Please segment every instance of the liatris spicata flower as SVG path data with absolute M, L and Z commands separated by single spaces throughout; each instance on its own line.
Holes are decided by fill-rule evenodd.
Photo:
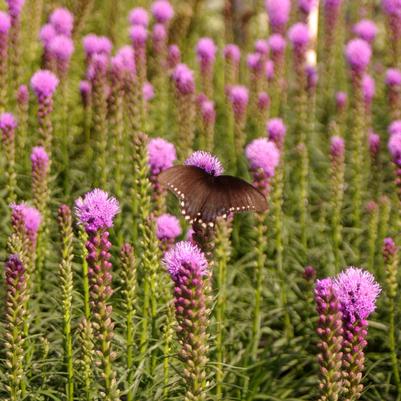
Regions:
M 146 46 L 148 35 L 147 29 L 140 25 L 136 25 L 131 27 L 130 32 L 130 37 L 134 50 L 136 69 L 137 67 L 137 74 L 139 82 L 141 88 L 147 80 L 147 67 L 146 50 Z
M 141 25 L 146 28 L 148 26 L 149 22 L 149 16 L 147 11 L 142 7 L 136 7 L 130 11 L 128 18 L 129 23 L 132 25 Z
M 90 294 L 96 353 L 102 369 L 101 378 L 102 382 L 102 391 L 109 400 L 119 400 L 119 394 L 115 374 L 112 368 L 113 355 L 111 343 L 113 336 L 114 324 L 111 318 L 112 308 L 109 300 L 113 292 L 111 286 L 112 277 L 111 273 L 112 265 L 110 261 L 111 256 L 109 252 L 111 246 L 108 229 L 112 227 L 114 218 L 119 211 L 119 202 L 100 189 L 96 189 L 86 194 L 84 198 L 77 199 L 75 203 L 75 210 L 77 218 L 84 228 L 88 236 L 86 247 L 88 252 L 87 261 L 89 266 Z
M 61 80 L 64 80 L 67 74 L 70 62 L 71 57 L 74 51 L 74 44 L 71 38 L 63 35 L 58 35 L 51 40 L 49 44 L 48 50 L 48 54 L 50 58 L 54 63 L 56 68 L 56 72 L 58 76 Z
M 7 103 L 7 77 L 8 55 L 8 48 L 9 32 L 11 24 L 10 16 L 4 12 L 0 12 L 0 112 L 3 112 L 5 107 Z
M 399 69 L 391 68 L 386 71 L 385 82 L 387 89 L 388 100 L 390 108 L 391 116 L 392 119 L 396 119 L 401 117 L 400 111 L 401 105 L 401 72 Z
M 215 44 L 211 38 L 205 37 L 199 40 L 197 44 L 196 49 L 197 58 L 200 68 L 200 73 L 202 92 L 209 98 L 213 98 L 213 70 L 217 49 Z
M 376 25 L 373 21 L 365 19 L 358 22 L 358 23 L 353 26 L 353 31 L 355 35 L 371 44 L 375 39 L 377 34 L 377 29 Z
M 396 384 L 398 394 L 401 394 L 401 384 L 398 361 L 397 354 L 395 330 L 395 305 L 398 288 L 398 282 L 397 275 L 398 277 L 399 250 L 394 241 L 391 237 L 386 237 L 383 242 L 382 252 L 384 261 L 386 278 L 386 285 L 389 308 L 389 346 L 391 354 L 391 359 L 395 384 Z
M 25 397 L 26 382 L 25 361 L 25 345 L 26 335 L 25 330 L 27 323 L 27 304 L 29 297 L 27 290 L 26 274 L 24 266 L 18 254 L 12 254 L 7 260 L 5 267 L 5 282 L 6 296 L 5 305 L 6 309 L 5 316 L 5 362 L 7 383 L 5 387 L 6 392 L 10 400 L 16 401 Z
M 157 0 L 152 4 L 151 11 L 152 9 L 152 14 L 157 23 L 165 24 L 168 25 L 170 21 L 174 16 L 174 10 L 168 0 Z
M 302 19 L 305 21 L 307 20 L 309 15 L 314 8 L 315 8 L 317 4 L 317 0 L 298 0 L 298 8 L 301 14 Z
M 106 120 L 107 112 L 107 102 L 106 83 L 108 67 L 108 60 L 106 56 L 102 54 L 96 54 L 92 56 L 88 72 L 88 77 L 91 83 L 92 89 L 93 110 L 92 117 L 92 126 L 94 133 L 94 138 L 97 150 L 96 159 L 96 181 L 104 186 L 106 185 L 107 181 L 107 124 Z
M 203 131 L 203 140 L 205 144 L 205 149 L 208 151 L 213 151 L 214 143 L 214 131 L 216 118 L 216 114 L 214 102 L 209 100 L 205 100 L 201 102 L 200 108 L 200 112 L 202 121 Z
M 265 138 L 254 139 L 246 148 L 245 152 L 253 177 L 253 185 L 268 196 L 270 189 L 270 181 L 274 175 L 275 170 L 279 163 L 280 157 L 279 151 L 274 143 L 269 141 Z M 266 248 L 263 240 L 267 231 L 265 223 L 266 213 L 258 216 L 256 228 L 257 235 L 256 248 L 257 260 L 255 268 L 255 300 L 253 314 L 252 347 L 252 358 L 256 361 L 261 332 L 261 316 L 260 311 L 262 298 L 263 268 L 265 264 L 266 254 Z
M 199 248 L 189 242 L 179 242 L 175 247 L 166 253 L 164 261 L 174 283 L 175 312 L 177 323 L 176 331 L 180 347 L 179 356 L 183 364 L 183 373 L 186 384 L 186 390 L 185 399 L 192 400 L 203 400 L 206 394 L 207 384 L 206 366 L 208 359 L 208 311 L 206 306 L 205 279 L 208 274 L 208 264 L 206 258 Z
M 126 243 L 121 248 L 120 256 L 122 271 L 121 275 L 123 286 L 124 308 L 126 319 L 125 335 L 126 341 L 126 357 L 127 379 L 127 386 L 129 389 L 127 395 L 127 401 L 132 401 L 134 396 L 133 391 L 130 389 L 134 382 L 134 366 L 135 324 L 134 319 L 136 311 L 135 309 L 136 301 L 137 275 L 136 262 L 133 248 L 130 244 Z
M 168 214 L 161 214 L 156 220 L 156 235 L 159 241 L 160 241 L 161 249 L 164 252 L 172 248 L 177 237 L 181 235 L 182 231 L 179 220 L 175 216 Z
M 371 114 L 371 106 L 373 98 L 375 94 L 375 81 L 370 75 L 366 74 L 363 76 L 362 83 L 362 92 L 365 105 L 365 110 L 367 115 L 370 116 Z
M 157 71 L 159 75 L 165 76 L 165 70 L 167 66 L 168 48 L 167 49 L 168 41 L 168 33 L 165 26 L 162 24 L 156 24 L 153 26 L 152 37 L 152 43 L 154 55 L 154 66 Z M 160 79 L 161 77 L 157 77 Z
M 34 263 L 36 255 L 36 249 L 38 233 L 41 223 L 42 217 L 38 210 L 23 203 L 19 204 L 11 204 L 11 218 L 12 232 L 8 241 L 8 247 L 11 253 L 15 253 L 18 254 L 24 264 L 26 271 L 26 278 L 29 292 L 31 289 L 31 278 L 33 271 Z
M 4 152 L 6 159 L 6 164 L 5 168 L 6 172 L 6 178 L 7 198 L 10 203 L 15 199 L 15 193 L 17 184 L 16 180 L 15 161 L 15 131 L 17 127 L 17 123 L 14 117 L 11 113 L 4 113 L 0 115 L 0 125 L 1 137 L 3 145 Z
M 338 401 L 342 387 L 342 378 L 341 371 L 343 355 L 341 351 L 342 347 L 343 339 L 342 316 L 340 304 L 335 292 L 332 279 L 327 278 L 322 280 L 317 280 L 315 288 L 315 297 L 316 309 L 319 316 L 317 331 L 319 338 L 318 347 L 320 351 L 318 356 L 318 360 L 320 367 L 320 374 L 321 378 L 319 384 L 320 401 L 330 400 L 334 401 Z
M 21 12 L 25 2 L 25 0 L 7 0 L 8 9 L 8 13 L 10 16 L 11 22 L 11 26 L 9 34 L 9 44 L 8 48 L 9 52 L 9 56 L 11 63 L 12 67 L 12 79 L 17 88 L 19 86 L 21 78 L 21 43 L 20 45 Z
M 231 105 L 234 121 L 234 129 L 233 136 L 237 158 L 242 154 L 244 145 L 246 140 L 246 136 L 244 132 L 245 124 L 246 124 L 247 110 L 249 99 L 249 94 L 248 90 L 245 86 L 237 85 L 228 88 L 228 99 Z
M 47 70 L 40 70 L 34 74 L 31 79 L 31 86 L 37 98 L 38 106 L 37 116 L 38 120 L 40 139 L 41 145 L 44 146 L 49 155 L 51 155 L 53 128 L 51 118 L 51 114 L 53 110 L 53 95 L 59 83 L 58 78 L 51 72 Z
M 246 148 L 245 153 L 247 158 L 252 172 L 254 185 L 266 195 L 269 193 L 270 179 L 274 176 L 275 170 L 279 163 L 280 159 L 280 153 L 274 142 L 269 141 L 265 138 L 254 139 Z
M 257 97 L 258 92 L 263 89 L 262 83 L 263 69 L 264 65 L 263 58 L 260 53 L 252 53 L 247 56 L 247 65 L 250 72 L 250 96 L 251 112 L 256 111 L 256 107 Z
M 148 157 L 148 161 L 150 173 L 150 180 L 152 184 L 153 190 L 152 194 L 156 209 L 157 215 L 163 212 L 165 207 L 163 194 L 165 190 L 158 184 L 158 176 L 160 173 L 168 168 L 172 167 L 176 158 L 176 150 L 173 144 L 161 138 L 152 138 L 147 145 Z
M 228 89 L 232 85 L 236 84 L 239 79 L 239 67 L 241 55 L 240 50 L 237 45 L 233 44 L 227 44 L 224 48 L 225 70 L 225 84 Z
M 272 33 L 284 33 L 287 23 L 288 23 L 291 6 L 291 2 L 288 0 L 265 0 L 265 4 L 267 13 L 269 18 L 269 22 Z
M 318 73 L 316 68 L 312 65 L 308 65 L 305 67 L 306 79 L 306 85 L 308 92 L 312 95 L 316 94 L 315 93 L 318 82 Z
M 64 8 L 58 8 L 52 12 L 49 18 L 49 22 L 54 28 L 57 34 L 66 36 L 70 37 L 72 33 L 74 24 L 74 17 L 72 13 L 68 9 Z
M 168 49 L 168 55 L 167 60 L 169 69 L 173 70 L 173 68 L 174 70 L 181 61 L 181 52 L 178 46 L 173 44 L 174 45 L 170 45 Z
M 335 97 L 336 99 L 336 103 L 337 113 L 342 113 L 344 110 L 347 103 L 347 99 L 348 97 L 346 93 L 341 91 L 340 91 L 338 92 L 337 92 Z
M 258 39 L 255 43 L 255 52 L 261 55 L 264 61 L 266 61 L 269 53 L 269 45 L 267 40 L 262 39 Z
M 397 0 L 382 0 L 382 6 L 383 10 L 387 17 L 388 41 L 390 44 L 392 65 L 399 67 L 401 52 L 400 42 L 401 36 L 401 3 Z
M 344 193 L 345 153 L 345 146 L 344 139 L 338 136 L 333 136 L 330 141 L 330 154 L 331 168 L 330 172 L 331 178 L 331 208 L 332 212 L 331 221 L 332 229 L 333 247 L 336 266 L 339 264 L 339 258 L 340 246 L 342 238 L 342 226 L 341 221 Z
M 101 54 L 107 56 L 111 55 L 112 47 L 112 43 L 107 37 L 103 36 L 98 36 L 94 34 L 87 34 L 83 39 L 83 45 L 87 61 L 88 64 L 90 60 L 95 54 Z
M 48 187 L 48 177 L 50 166 L 50 160 L 48 155 L 44 147 L 34 147 L 31 154 L 32 172 L 32 184 L 33 202 L 34 206 L 38 209 L 41 214 L 44 215 L 49 196 Z
M 274 118 L 269 120 L 266 124 L 266 129 L 269 140 L 275 143 L 280 152 L 283 150 L 284 144 L 284 140 L 286 133 L 286 127 L 282 119 L 280 118 Z
M 361 269 L 350 267 L 338 275 L 334 281 L 334 289 L 340 303 L 343 316 L 343 365 L 344 373 L 343 382 L 345 399 L 354 400 L 359 398 L 363 389 L 363 384 L 361 383 L 365 360 L 364 349 L 367 345 L 368 323 L 366 320 L 376 307 L 376 300 L 381 291 L 380 287 L 376 282 L 372 274 Z
M 353 39 L 346 45 L 345 52 L 345 56 L 351 71 L 351 79 L 353 90 L 353 102 L 352 106 L 354 115 L 352 140 L 351 144 L 352 158 L 352 168 L 353 174 L 352 178 L 353 188 L 353 195 L 352 199 L 353 211 L 353 220 L 355 225 L 359 228 L 361 216 L 362 192 L 364 159 L 366 154 L 366 139 L 364 119 L 364 104 L 363 81 L 363 77 L 370 61 L 372 52 L 368 43 L 361 39 Z
M 194 95 L 195 93 L 195 85 L 193 73 L 185 64 L 179 64 L 175 69 L 172 75 L 172 78 L 175 85 L 177 108 L 177 115 L 178 141 L 179 146 L 178 150 L 179 158 L 183 159 L 191 150 L 194 138 L 195 101 Z
M 388 132 L 390 136 L 390 137 L 395 134 L 401 133 L 401 120 L 396 120 L 391 123 L 388 128 Z
M 60 238 L 62 242 L 61 261 L 59 265 L 59 274 L 60 284 L 62 291 L 63 319 L 64 331 L 64 362 L 67 375 L 66 395 L 67 401 L 72 401 L 74 396 L 74 374 L 73 361 L 72 338 L 71 328 L 72 308 L 73 286 L 73 272 L 72 268 L 73 250 L 72 216 L 70 208 L 66 205 L 61 205 L 58 210 L 58 221 L 60 232 Z

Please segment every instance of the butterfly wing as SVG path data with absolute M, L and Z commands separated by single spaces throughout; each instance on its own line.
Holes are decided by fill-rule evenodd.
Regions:
M 159 183 L 174 193 L 177 198 L 179 199 L 182 212 L 186 218 L 193 220 L 201 217 L 199 214 L 206 203 L 211 189 L 210 184 L 210 180 L 213 178 L 203 170 L 194 166 L 181 166 L 172 167 L 162 172 L 158 177 Z
M 264 195 L 252 185 L 245 181 L 236 177 L 223 175 L 223 176 L 214 177 L 211 190 L 209 192 L 208 198 L 201 210 L 201 216 L 204 221 L 214 221 L 216 217 L 230 213 L 236 213 L 249 211 L 262 212 L 267 209 L 267 201 Z

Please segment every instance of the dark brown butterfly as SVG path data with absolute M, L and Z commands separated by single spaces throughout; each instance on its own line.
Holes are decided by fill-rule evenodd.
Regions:
M 265 196 L 258 190 L 250 184 L 239 178 L 227 175 L 213 176 L 202 169 L 194 166 L 183 166 L 181 165 L 172 167 L 166 170 L 159 175 L 159 180 L 160 184 L 166 187 L 178 197 L 183 214 L 189 221 L 201 221 L 205 223 L 213 223 L 218 216 L 222 216 L 232 213 L 244 212 L 249 211 L 262 212 L 267 209 L 267 202 Z

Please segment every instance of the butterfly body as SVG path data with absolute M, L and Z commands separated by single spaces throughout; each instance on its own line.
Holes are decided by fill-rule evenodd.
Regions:
M 202 169 L 194 166 L 175 166 L 166 170 L 159 175 L 159 182 L 176 195 L 179 200 L 182 211 L 187 220 L 201 222 L 212 225 L 216 218 L 220 216 L 224 217 L 231 213 L 236 213 L 249 211 L 262 212 L 267 209 L 267 202 L 265 196 L 250 184 L 239 178 L 226 175 L 213 176 Z

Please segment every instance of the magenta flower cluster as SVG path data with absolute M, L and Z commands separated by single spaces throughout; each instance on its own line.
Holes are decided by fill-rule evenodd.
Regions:
M 148 152 L 148 161 L 150 169 L 152 175 L 158 175 L 163 171 L 173 166 L 177 156 L 175 146 L 171 143 L 161 138 L 154 138 L 149 141 L 147 148 Z
M 202 151 L 197 151 L 193 153 L 186 159 L 184 164 L 188 166 L 194 166 L 199 168 L 205 171 L 209 174 L 214 176 L 218 176 L 223 174 L 224 170 L 222 164 L 219 159 L 215 156 L 208 152 Z

